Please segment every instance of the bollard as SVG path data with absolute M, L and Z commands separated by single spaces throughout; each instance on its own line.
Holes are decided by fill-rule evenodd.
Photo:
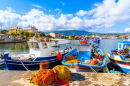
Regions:
M 49 62 L 45 61 L 39 63 L 40 66 L 40 70 L 45 69 L 49 69 Z

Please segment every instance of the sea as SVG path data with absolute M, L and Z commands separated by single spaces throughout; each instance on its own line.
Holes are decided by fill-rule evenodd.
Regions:
M 14 43 L 4 44 L 0 44 L 0 54 L 1 52 L 5 52 L 5 51 L 10 53 L 10 55 L 15 54 L 25 54 L 29 53 L 29 48 L 27 42 L 23 42 L 25 43 Z M 113 49 L 117 49 L 118 47 L 118 42 L 125 40 L 123 39 L 101 39 L 100 44 L 100 49 L 102 49 L 102 51 L 106 52 L 110 52 L 112 48 Z M 64 44 L 59 46 L 61 47 L 52 47 L 52 51 L 63 49 L 68 48 L 66 47 L 70 48 L 71 46 L 72 49 L 77 48 L 77 44 L 79 43 L 79 40 L 70 40 L 70 44 Z M 2 70 L 8 70 L 5 65 L 4 67 L 0 68 Z M 88 42 L 88 43 L 92 43 L 93 41 L 93 39 L 89 39 Z M 110 64 L 110 68 L 113 69 L 113 66 L 112 68 Z

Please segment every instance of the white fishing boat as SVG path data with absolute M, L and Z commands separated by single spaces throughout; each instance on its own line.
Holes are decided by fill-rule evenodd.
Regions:
M 116 66 L 116 68 L 117 68 L 121 71 L 127 73 L 129 73 L 130 75 L 130 41 L 129 36 L 127 41 L 125 40 L 118 43 L 118 49 L 113 50 L 112 49 L 110 53 L 107 53 L 107 55 L 112 63 L 112 64 Z
M 58 60 L 57 57 L 60 53 L 63 57 L 66 53 L 67 55 L 67 50 L 61 50 L 53 52 L 51 50 L 51 42 L 42 42 L 32 39 L 34 40 L 30 40 L 28 41 L 29 49 L 29 54 L 21 54 L 15 55 L 17 54 L 9 56 L 9 52 L 5 52 L 3 57 L 6 65 L 9 70 L 22 70 L 29 69 L 27 70 L 39 69 L 39 63 L 45 61 L 49 62 L 49 67 L 52 67 L 58 64 L 59 63 L 61 63 L 61 60 Z

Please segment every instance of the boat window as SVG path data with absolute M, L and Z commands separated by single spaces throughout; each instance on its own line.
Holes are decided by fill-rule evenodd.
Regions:
M 125 48 L 129 48 L 130 50 L 130 45 L 126 45 Z
M 29 48 L 33 48 L 34 49 L 39 48 L 39 46 L 37 42 L 29 42 L 28 44 Z
M 39 48 L 38 43 L 36 42 L 33 43 L 34 48 Z
M 42 47 L 45 48 L 47 48 L 47 44 L 46 43 L 42 43 Z
M 121 48 L 122 44 L 119 44 L 119 48 Z
M 29 48 L 31 48 L 31 43 L 29 41 L 28 44 Z

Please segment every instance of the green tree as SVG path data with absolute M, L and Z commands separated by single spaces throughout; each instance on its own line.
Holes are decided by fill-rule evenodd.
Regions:
M 38 36 L 40 37 L 44 37 L 47 36 L 43 33 L 38 33 Z
M 68 39 L 67 35 L 65 38 L 66 39 Z
M 45 33 L 41 33 L 41 36 L 44 37 L 46 36 Z
M 28 31 L 24 31 L 24 36 L 28 37 L 29 36 L 29 32 Z
M 38 33 L 38 36 L 41 37 L 41 33 Z
M 116 35 L 116 37 L 120 37 L 122 35 Z
M 79 37 L 74 38 L 77 39 L 79 39 Z
M 19 33 L 20 36 L 24 36 L 24 31 L 22 30 L 20 30 Z
M 1 33 L 3 34 L 7 34 L 8 32 L 8 30 L 2 30 Z
M 53 37 L 48 34 L 46 37 L 51 38 Z
M 10 35 L 14 37 L 13 39 L 15 40 L 15 36 L 16 36 L 15 32 L 11 32 Z
M 29 36 L 31 36 L 31 37 L 35 35 L 35 33 L 33 32 L 29 32 Z
M 75 35 L 70 35 L 71 40 L 72 39 L 75 39 Z
M 62 39 L 64 39 L 64 36 L 61 36 Z
M 11 32 L 10 35 L 14 37 L 16 36 L 15 32 Z

